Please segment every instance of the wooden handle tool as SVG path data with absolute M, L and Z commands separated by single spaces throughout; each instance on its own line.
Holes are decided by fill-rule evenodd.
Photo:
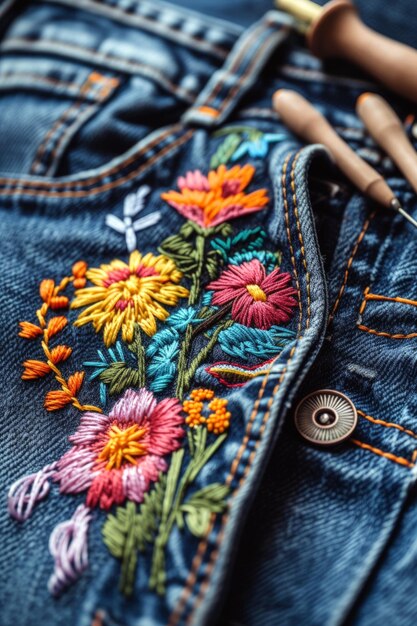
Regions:
M 322 7 L 309 0 L 275 0 L 277 7 L 288 12 L 304 23 L 309 24 L 306 35 L 309 47 L 313 54 L 321 58 L 343 58 L 355 63 L 391 90 L 417 103 L 417 50 L 381 35 L 366 26 L 361 20 L 351 0 L 332 0 Z
M 284 124 L 293 132 L 308 143 L 316 143 L 323 144 L 329 151 L 340 169 L 354 185 L 368 197 L 385 207 L 394 210 L 402 215 L 417 228 L 417 223 L 414 218 L 406 213 L 391 189 L 380 174 L 353 151 L 339 136 L 323 116 L 302 96 L 294 91 L 282 89 L 275 92 L 273 99 L 273 106 L 280 116 Z
M 408 181 L 417 194 L 417 153 L 408 138 L 400 119 L 392 108 L 385 99 L 378 95 L 370 93 L 364 93 L 358 99 L 356 105 L 356 112 L 363 122 L 366 129 L 375 141 L 391 158 Z

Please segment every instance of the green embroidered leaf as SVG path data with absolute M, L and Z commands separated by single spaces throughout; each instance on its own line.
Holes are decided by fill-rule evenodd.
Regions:
M 240 144 L 242 140 L 242 135 L 235 133 L 230 133 L 226 138 L 219 146 L 216 151 L 212 156 L 210 162 L 210 168 L 214 169 L 218 167 L 219 165 L 228 163 L 229 161 Z
M 187 277 L 191 277 L 197 269 L 198 263 L 196 252 L 192 244 L 185 239 L 181 234 L 171 236 L 164 240 L 158 250 L 163 254 L 174 260 L 179 270 Z
M 189 511 L 185 517 L 185 520 L 189 530 L 192 534 L 198 538 L 202 537 L 206 534 L 210 521 L 211 513 L 209 509 L 201 508 L 194 508 Z
M 130 501 L 123 507 L 117 507 L 115 515 L 109 514 L 102 531 L 103 541 L 113 556 L 122 561 L 121 572 L 120 589 L 125 595 L 129 595 L 133 592 L 135 573 L 137 561 L 137 550 L 144 551 L 146 544 L 152 541 L 158 526 L 161 515 L 167 476 L 161 474 L 159 480 L 155 485 L 152 491 L 146 494 L 137 514 L 136 504 Z
M 218 483 L 214 483 L 196 492 L 181 506 L 181 510 L 185 515 L 185 521 L 191 533 L 197 537 L 202 537 L 206 533 L 212 513 L 220 513 L 224 511 L 227 505 L 225 500 L 230 490 L 228 486 Z
M 116 362 L 110 364 L 99 376 L 100 381 L 107 385 L 108 385 L 109 395 L 119 395 L 126 389 L 132 387 L 138 387 L 140 382 L 139 370 L 130 367 L 124 362 Z
M 132 595 L 137 559 L 137 549 L 135 533 L 136 505 L 132 502 L 128 502 L 124 508 L 118 507 L 116 511 L 116 515 L 109 515 L 103 527 L 102 533 L 104 543 L 114 557 L 122 560 L 122 568 L 120 584 L 120 588 L 123 593 L 127 595 Z
M 214 250 L 209 251 L 206 257 L 206 267 L 207 273 L 210 279 L 210 280 L 214 280 L 217 276 L 218 272 L 220 257 L 219 253 Z
M 141 387 L 145 386 L 145 350 L 142 343 L 141 330 L 137 323 L 135 326 L 134 340 L 128 345 L 128 349 L 136 356 L 138 377 L 137 386 Z

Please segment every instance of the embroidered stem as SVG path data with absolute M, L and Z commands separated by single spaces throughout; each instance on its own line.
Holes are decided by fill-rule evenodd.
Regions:
M 178 365 L 177 369 L 178 373 L 176 389 L 176 396 L 181 400 L 183 399 L 184 391 L 184 383 L 185 375 L 187 364 L 187 358 L 191 348 L 193 329 L 192 325 L 190 323 L 187 327 L 184 338 L 181 345 L 180 352 L 178 359 Z
M 219 130 L 214 133 L 214 136 L 217 137 L 223 136 L 232 133 L 241 133 L 239 134 L 247 133 L 250 137 L 255 136 L 262 135 L 262 132 L 259 131 L 250 126 L 246 126 L 242 125 L 242 126 L 230 126 Z
M 45 398 L 44 407 L 50 411 L 62 408 L 67 404 L 71 404 L 81 411 L 92 411 L 101 412 L 101 409 L 92 405 L 82 405 L 79 401 L 77 395 L 81 387 L 84 377 L 84 372 L 76 372 L 66 380 L 57 364 L 68 359 L 72 352 L 71 347 L 64 345 L 60 345 L 50 348 L 50 339 L 56 335 L 64 329 L 68 321 L 66 317 L 62 315 L 47 319 L 49 310 L 67 309 L 69 305 L 69 298 L 63 293 L 71 282 L 77 288 L 84 286 L 87 266 L 85 262 L 79 261 L 72 266 L 72 275 L 64 277 L 58 285 L 51 279 L 42 280 L 39 289 L 40 295 L 43 301 L 42 306 L 36 311 L 39 327 L 27 322 L 20 322 L 21 330 L 19 334 L 22 338 L 31 339 L 42 336 L 41 346 L 47 362 L 30 359 L 24 362 L 25 369 L 22 378 L 26 380 L 36 379 L 52 372 L 61 389 L 48 392 Z
M 128 502 L 126 506 L 126 515 L 125 526 L 126 530 L 125 541 L 121 558 L 121 572 L 120 589 L 127 595 L 131 595 L 133 591 L 133 586 L 135 575 L 137 560 L 137 545 L 135 529 L 136 507 L 133 502 Z
M 145 387 L 146 380 L 145 357 L 145 350 L 142 341 L 141 330 L 138 324 L 135 328 L 135 333 L 134 340 L 128 347 L 131 352 L 135 355 L 137 360 L 138 382 L 136 386 L 140 388 Z
M 218 310 L 211 315 L 207 317 L 197 326 L 193 329 L 192 340 L 198 335 L 205 332 L 223 318 L 231 311 L 233 303 L 231 302 L 218 309 Z M 202 318 L 202 312 L 200 312 L 199 317 Z
M 155 589 L 161 596 L 165 591 L 165 548 L 172 527 L 171 516 L 168 515 L 172 509 L 172 505 L 182 464 L 185 449 L 181 448 L 172 455 L 171 465 L 167 476 L 167 480 L 160 524 L 158 535 L 155 541 L 151 569 L 150 579 L 149 583 L 150 589 Z
M 178 480 L 183 458 L 184 450 L 180 450 L 174 453 L 171 467 L 169 472 L 163 512 L 158 535 L 155 541 L 152 562 L 150 581 L 150 588 L 162 596 L 165 592 L 165 582 L 166 578 L 165 567 L 165 549 L 176 521 L 182 529 L 182 517 L 181 510 L 187 490 L 194 481 L 201 470 L 222 444 L 228 433 L 221 434 L 210 446 L 206 448 L 207 436 L 207 428 L 197 426 L 191 436 L 193 442 L 192 446 L 194 453 L 179 483 Z
M 204 346 L 194 358 L 184 372 L 182 393 L 184 394 L 189 389 L 195 375 L 197 369 L 208 357 L 217 342 L 218 337 L 221 331 L 226 329 L 233 325 L 233 320 L 228 320 L 222 324 L 219 324 L 214 331 L 205 347 Z
M 49 346 L 49 339 L 48 332 L 45 328 L 44 334 L 44 338 L 42 342 L 42 347 L 49 367 L 54 374 L 55 379 L 60 385 L 63 392 L 68 398 L 68 403 L 71 402 L 74 407 L 83 412 L 90 411 L 102 413 L 102 409 L 93 405 L 82 405 L 74 392 L 74 388 L 71 389 L 68 381 L 64 377 L 60 369 L 52 362 L 52 355 Z M 49 410 L 53 410 L 53 404 L 50 400 L 48 400 L 48 394 L 45 403 L 45 407 Z M 49 394 L 49 399 L 52 397 Z
M 193 305 L 197 303 L 200 294 L 201 288 L 201 282 L 204 265 L 205 257 L 206 234 L 205 234 L 203 229 L 200 229 L 200 232 L 196 234 L 195 245 L 195 251 L 197 263 L 197 267 L 192 277 L 192 284 L 190 289 L 189 298 L 189 304 Z

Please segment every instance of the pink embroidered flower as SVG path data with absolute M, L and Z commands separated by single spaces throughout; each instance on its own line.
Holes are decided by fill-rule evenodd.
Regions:
M 127 499 L 140 503 L 148 490 L 152 481 L 156 481 L 160 472 L 167 470 L 167 464 L 163 457 L 177 449 L 184 432 L 182 428 L 181 405 L 177 399 L 164 399 L 158 405 L 151 391 L 144 389 L 135 390 L 129 389 L 116 403 L 108 416 L 93 412 L 87 412 L 82 417 L 77 431 L 69 438 L 73 446 L 60 460 L 53 479 L 60 484 L 60 492 L 74 494 L 88 490 L 86 504 L 90 507 L 99 506 L 104 509 L 108 509 L 114 504 L 121 504 Z
M 254 259 L 249 262 L 245 262 L 238 266 L 229 265 L 219 278 L 208 285 L 207 289 L 215 291 L 211 303 L 221 306 L 232 304 L 231 315 L 235 321 L 246 326 L 252 326 L 266 330 L 270 329 L 272 325 L 277 325 L 288 322 L 292 316 L 294 307 L 297 306 L 296 291 L 291 284 L 291 276 L 287 273 L 281 273 L 279 267 L 267 275 L 265 268 L 258 259 Z
M 213 227 L 231 219 L 244 216 L 250 213 L 260 211 L 268 202 L 268 197 L 265 189 L 258 189 L 248 194 L 244 191 L 250 183 L 255 172 L 255 168 L 247 164 L 242 167 L 238 165 L 228 169 L 222 164 L 215 170 L 211 170 L 206 177 L 200 170 L 189 172 L 183 177 L 178 177 L 178 185 L 180 192 L 172 190 L 161 195 L 163 199 L 187 219 L 195 222 L 203 228 Z

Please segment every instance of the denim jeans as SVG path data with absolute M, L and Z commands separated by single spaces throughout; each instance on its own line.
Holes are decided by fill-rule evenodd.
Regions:
M 366 135 L 354 112 L 356 98 L 365 90 L 380 91 L 369 79 L 340 64 L 325 68 L 304 49 L 289 17 L 273 10 L 248 29 L 161 2 L 113 0 L 55 0 L 51 2 L 4 3 L 0 49 L 2 282 L 1 369 L 2 485 L 1 625 L 145 626 L 156 624 L 373 624 L 385 619 L 406 626 L 415 614 L 414 483 L 415 479 L 414 350 L 417 299 L 415 233 L 405 221 L 367 201 L 335 170 L 322 146 L 305 146 L 284 127 L 271 106 L 272 93 L 283 87 L 299 90 L 320 109 L 354 149 L 382 172 L 407 210 L 416 215 L 417 204 L 405 180 Z M 294 408 L 303 396 L 322 387 L 348 394 L 360 416 L 353 436 L 336 448 L 318 448 L 303 441 L 294 427 Z M 413 138 L 410 105 L 384 93 L 398 110 Z

